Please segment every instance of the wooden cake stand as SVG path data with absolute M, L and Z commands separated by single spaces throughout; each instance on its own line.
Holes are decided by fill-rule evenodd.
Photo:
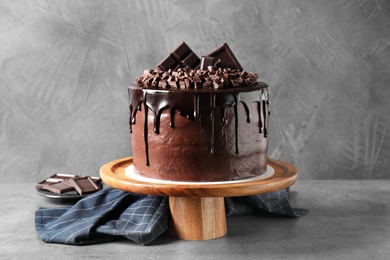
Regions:
M 295 166 L 288 163 L 273 159 L 268 159 L 268 166 L 273 168 L 273 175 L 266 179 L 258 180 L 258 179 L 243 181 L 234 181 L 211 183 L 213 182 L 202 183 L 168 182 L 134 178 L 128 174 L 129 167 L 132 167 L 132 157 L 127 157 L 110 162 L 104 165 L 100 169 L 100 175 L 103 181 L 109 186 L 129 192 L 149 195 L 162 196 L 169 196 L 170 219 L 168 231 L 171 236 L 181 239 L 188 240 L 206 240 L 218 238 L 223 236 L 227 233 L 225 208 L 224 201 L 224 197 L 243 196 L 272 192 L 286 188 L 294 184 L 298 176 L 298 172 Z

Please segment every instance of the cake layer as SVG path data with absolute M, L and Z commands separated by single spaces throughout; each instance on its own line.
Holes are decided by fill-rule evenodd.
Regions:
M 222 181 L 243 179 L 260 175 L 266 171 L 268 142 L 267 136 L 268 116 L 268 86 L 262 82 L 249 86 L 232 88 L 210 89 L 158 89 L 129 86 L 130 108 L 130 130 L 132 134 L 133 159 L 135 172 L 145 177 L 165 180 L 182 181 Z

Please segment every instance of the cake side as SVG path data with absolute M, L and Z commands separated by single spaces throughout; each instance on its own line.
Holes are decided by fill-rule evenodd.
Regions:
M 228 89 L 211 89 L 199 91 L 183 90 L 171 90 L 151 89 L 134 86 L 129 87 L 130 105 L 130 123 L 132 135 L 133 159 L 135 170 L 143 176 L 151 178 L 180 181 L 219 181 L 234 180 L 258 176 L 266 171 L 268 141 L 267 137 L 268 117 L 268 86 L 264 83 L 258 83 L 252 86 Z

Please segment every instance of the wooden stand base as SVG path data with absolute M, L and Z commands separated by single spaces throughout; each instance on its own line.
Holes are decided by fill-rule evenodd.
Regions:
M 223 236 L 227 233 L 224 199 L 227 196 L 245 196 L 275 191 L 289 187 L 295 182 L 298 176 L 298 171 L 293 165 L 280 161 L 272 159 L 268 159 L 268 163 L 275 171 L 271 177 L 263 180 L 250 180 L 246 182 L 234 182 L 214 184 L 192 183 L 188 184 L 184 183 L 180 184 L 174 183 L 168 184 L 137 180 L 125 175 L 126 168 L 132 165 L 132 157 L 115 160 L 104 165 L 100 168 L 100 176 L 105 183 L 115 188 L 130 192 L 160 196 L 169 196 L 170 217 L 169 230 L 169 234 L 176 238 L 186 240 L 208 240 L 218 238 Z
M 208 240 L 218 238 L 223 236 L 227 233 L 225 206 L 223 197 L 169 197 L 169 205 L 171 214 L 168 233 L 173 237 L 184 240 Z

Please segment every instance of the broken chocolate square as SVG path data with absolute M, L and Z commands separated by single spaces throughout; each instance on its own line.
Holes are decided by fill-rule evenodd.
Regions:
M 80 195 L 85 195 L 83 194 L 94 192 L 100 190 L 101 188 L 96 184 L 94 180 L 87 176 L 83 177 L 76 177 L 68 180 L 69 184 L 71 184 L 76 190 Z
M 220 62 L 217 67 L 226 68 L 237 69 L 241 71 L 243 71 L 242 67 L 233 53 L 227 44 L 228 43 L 224 43 L 223 45 L 213 51 L 209 54 L 206 56 L 214 57 L 214 60 L 220 60 Z
M 167 71 L 170 69 L 174 69 L 183 68 L 187 66 L 192 67 L 190 68 L 195 69 L 199 67 L 200 61 L 199 57 L 193 52 L 185 42 L 182 42 L 179 46 L 162 61 L 157 65 L 158 68 L 163 71 Z
M 214 64 L 214 57 L 206 56 L 202 56 L 201 59 L 200 68 L 201 70 L 205 70 L 209 67 L 207 66 L 213 66 Z
M 48 190 L 57 194 L 62 194 L 62 193 L 70 191 L 75 189 L 72 185 L 68 183 L 63 181 L 59 181 L 59 182 L 48 183 L 44 185 L 43 184 L 43 189 Z
M 80 185 L 77 185 L 77 189 L 82 185 L 81 189 L 82 193 L 78 190 L 77 191 L 80 195 L 94 191 L 101 190 L 101 178 L 93 176 L 82 176 L 70 174 L 65 174 L 57 173 L 36 184 L 36 189 L 41 190 L 45 190 L 50 191 L 57 194 L 61 194 L 65 193 L 69 191 L 76 191 L 76 186 L 73 180 L 88 178 L 90 182 L 92 182 L 91 186 L 93 186 L 95 190 L 87 190 L 88 186 L 83 183 Z M 85 186 L 86 188 L 82 188 Z
M 67 174 L 57 173 L 53 175 L 37 184 L 36 183 L 36 188 L 39 189 L 44 189 L 44 187 L 45 185 L 55 183 L 64 181 L 71 178 L 76 177 L 76 175 Z

